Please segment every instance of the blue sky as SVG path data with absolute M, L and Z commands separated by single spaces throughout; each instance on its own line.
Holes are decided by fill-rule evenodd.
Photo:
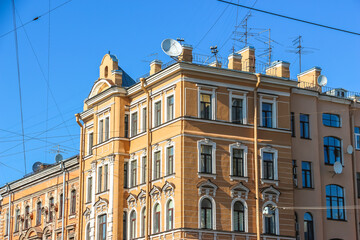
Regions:
M 164 38 L 184 38 L 187 44 L 194 45 L 194 53 L 210 54 L 209 46 L 218 45 L 220 57 L 227 57 L 234 43 L 231 36 L 237 17 L 239 23 L 249 11 L 212 0 L 156 1 L 115 1 L 73 0 L 50 13 L 50 64 L 48 69 L 48 45 L 49 15 L 46 15 L 18 30 L 19 53 L 26 146 L 27 172 L 31 172 L 31 165 L 37 161 L 53 164 L 55 154 L 49 151 L 57 145 L 66 150 L 63 157 L 69 157 L 78 153 L 80 130 L 75 121 L 74 114 L 82 111 L 83 103 L 98 75 L 98 68 L 102 58 L 109 50 L 118 57 L 120 66 L 134 78 L 138 78 L 149 70 L 149 61 L 153 60 L 156 56 L 165 63 L 171 60 L 161 51 L 160 44 Z M 328 87 L 339 87 L 360 92 L 359 78 L 356 71 L 360 65 L 360 37 L 254 12 L 248 23 L 251 28 L 271 29 L 272 38 L 280 44 L 274 44 L 272 60 L 283 60 L 291 63 L 291 73 L 294 78 L 299 71 L 297 56 L 287 51 L 292 44 L 292 40 L 299 35 L 303 36 L 303 46 L 314 48 L 313 53 L 304 55 L 302 63 L 303 70 L 319 65 L 328 79 Z M 14 34 L 12 33 L 0 38 L 0 79 L 3 87 L 0 96 L 2 112 L 0 120 L 0 163 L 0 185 L 24 176 L 24 164 L 22 147 L 21 128 Z M 257 0 L 254 7 L 353 31 L 360 32 L 360 1 L 356 0 L 330 1 L 318 0 L 287 1 L 283 0 Z M 16 0 L 17 18 L 17 25 L 21 25 L 19 21 L 26 22 L 48 11 L 49 0 L 30 1 Z M 1 0 L 0 5 L 0 36 L 13 28 L 11 0 Z M 249 39 L 250 44 L 255 46 L 257 54 L 262 52 L 265 45 L 254 39 Z M 25 34 L 24 28 L 27 33 L 41 66 L 42 73 Z M 50 0 L 51 8 L 61 5 L 65 0 Z M 252 6 L 256 0 L 240 0 L 242 4 Z M 235 50 L 239 50 L 243 45 L 235 43 Z M 46 82 L 49 73 L 49 92 Z

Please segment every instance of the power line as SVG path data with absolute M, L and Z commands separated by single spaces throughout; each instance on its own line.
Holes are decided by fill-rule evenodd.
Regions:
M 51 17 L 50 19 L 51 13 L 50 15 L 51 5 L 51 0 L 48 0 L 49 6 L 49 12 L 48 16 L 49 20 L 48 25 L 48 77 L 49 87 L 50 85 L 50 25 L 51 27 L 50 23 Z M 46 146 L 47 144 L 47 137 L 48 121 L 49 103 L 49 88 L 47 88 L 46 91 L 46 122 L 45 126 L 46 134 Z M 45 150 L 45 152 L 45 160 L 46 162 L 46 158 L 47 154 Z M 47 146 L 46 147 L 47 149 Z
M 236 6 L 245 8 L 256 11 L 272 15 L 288 19 L 296 21 L 313 25 L 333 30 L 340 31 L 342 32 L 360 36 L 360 33 L 355 32 L 342 29 L 333 27 L 326 25 L 316 23 L 300 19 L 287 16 L 279 14 L 272 12 L 267 11 L 255 8 L 246 6 L 239 4 L 234 3 L 222 0 L 216 0 L 218 1 Z
M 17 67 L 18 82 L 19 96 L 20 108 L 21 120 L 22 138 L 23 153 L 24 159 L 24 168 L 25 174 L 27 173 L 26 168 L 26 152 L 25 148 L 24 129 L 23 118 L 22 99 L 21 87 L 20 68 L 19 62 L 18 45 L 16 22 L 15 7 L 15 5 L 14 0 L 12 0 L 13 12 L 13 21 L 15 32 L 14 30 L 15 40 L 16 53 Z

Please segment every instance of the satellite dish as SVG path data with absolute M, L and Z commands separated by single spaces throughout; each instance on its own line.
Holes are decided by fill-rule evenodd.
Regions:
M 166 39 L 162 41 L 161 45 L 162 51 L 163 49 L 164 53 L 171 57 L 175 57 L 179 56 L 182 52 L 182 47 L 180 43 L 173 39 Z
M 334 172 L 337 174 L 341 174 L 343 169 L 343 167 L 340 161 L 337 161 L 335 162 L 333 168 L 334 166 Z
M 274 215 L 274 211 L 271 207 L 267 206 L 263 209 L 263 216 L 268 217 L 270 217 Z
M 347 153 L 350 154 L 354 153 L 353 152 L 353 146 L 352 145 L 348 145 L 347 149 Z
M 317 79 L 318 85 L 322 87 L 326 85 L 327 83 L 327 77 L 323 75 L 319 75 L 319 77 Z
M 63 160 L 63 156 L 59 153 L 55 156 L 55 160 L 57 164 L 58 163 L 62 161 Z
M 32 167 L 33 172 L 35 172 L 39 171 L 43 164 L 40 162 L 35 162 Z

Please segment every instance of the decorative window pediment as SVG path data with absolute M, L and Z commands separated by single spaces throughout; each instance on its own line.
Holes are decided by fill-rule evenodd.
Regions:
M 241 183 L 237 183 L 239 184 L 233 185 L 234 186 L 230 187 L 231 195 L 232 198 L 241 198 L 247 200 L 249 191 L 249 189 Z
M 166 197 L 170 197 L 170 196 L 174 195 L 175 184 L 174 186 L 174 184 L 167 181 L 166 181 L 163 187 L 162 186 L 162 191 Z
M 156 200 L 160 199 L 161 195 L 161 188 L 157 187 L 158 186 L 153 186 L 152 191 L 151 189 L 150 194 L 151 198 Z
M 275 199 L 277 203 L 278 202 L 280 194 L 281 194 L 279 190 L 278 190 L 272 186 L 266 188 L 264 188 L 261 190 L 262 196 L 263 201 L 273 201 L 273 199 Z
M 89 219 L 90 217 L 91 212 L 90 208 L 87 207 L 84 212 L 83 215 L 83 217 L 84 215 L 86 219 Z
M 137 198 L 140 202 L 141 205 L 144 205 L 146 201 L 146 192 L 142 189 L 138 195 Z
M 218 189 L 217 185 L 216 185 L 209 180 L 205 181 L 203 181 L 197 184 L 197 186 L 199 189 L 199 196 L 201 196 L 203 194 L 208 195 L 212 194 L 215 198 L 217 187 Z
M 103 212 L 107 210 L 108 206 L 108 202 L 107 200 L 100 197 L 99 197 L 98 201 L 95 202 L 94 207 L 95 208 L 97 212 Z
M 127 200 L 128 206 L 132 208 L 136 206 L 137 197 L 133 194 L 130 194 L 127 198 Z

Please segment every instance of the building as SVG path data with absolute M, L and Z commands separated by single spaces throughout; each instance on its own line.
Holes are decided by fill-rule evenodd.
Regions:
M 248 47 L 228 56 L 227 67 L 221 67 L 220 61 L 207 65 L 195 63 L 191 45 L 183 45 L 183 53 L 177 62 L 163 65 L 159 60 L 151 62 L 149 74 L 136 83 L 119 65 L 117 58 L 109 53 L 104 56 L 100 66 L 100 76 L 94 83 L 89 95 L 84 102 L 84 110 L 75 117 L 81 128 L 79 162 L 74 158 L 74 176 L 78 206 L 75 217 L 70 216 L 64 227 L 64 239 L 104 240 L 113 239 L 257 239 L 257 232 L 264 239 L 356 239 L 358 234 L 357 187 L 356 179 L 360 180 L 360 167 L 355 166 L 359 157 L 356 149 L 360 149 L 360 113 L 356 95 L 343 90 L 328 89 L 315 84 L 321 69 L 315 68 L 299 75 L 297 81 L 290 80 L 289 63 L 277 60 L 260 75 L 261 66 L 255 63 L 255 48 Z M 12 183 L 0 189 L 2 203 L 0 233 L 6 239 L 17 239 L 13 228 L 16 205 L 14 189 Z M 54 226 L 43 221 L 36 230 L 22 229 L 22 237 L 33 239 L 58 239 L 59 221 Z M 53 176 L 47 172 L 54 168 L 54 178 L 60 179 L 63 175 L 58 163 L 31 176 Z M 333 164 L 339 160 L 343 166 L 341 174 L 334 175 Z M 21 181 L 28 182 L 28 189 L 39 188 L 25 177 Z M 29 198 L 31 194 L 20 188 L 18 193 Z M 54 198 L 54 206 L 60 206 L 60 198 Z M 354 151 L 347 153 L 347 145 L 354 146 Z M 339 226 L 346 231 L 339 236 Z M 10 218 L 6 215 L 11 205 Z M 49 185 L 43 184 L 41 188 L 47 189 Z M 51 226 L 52 235 L 46 232 Z

